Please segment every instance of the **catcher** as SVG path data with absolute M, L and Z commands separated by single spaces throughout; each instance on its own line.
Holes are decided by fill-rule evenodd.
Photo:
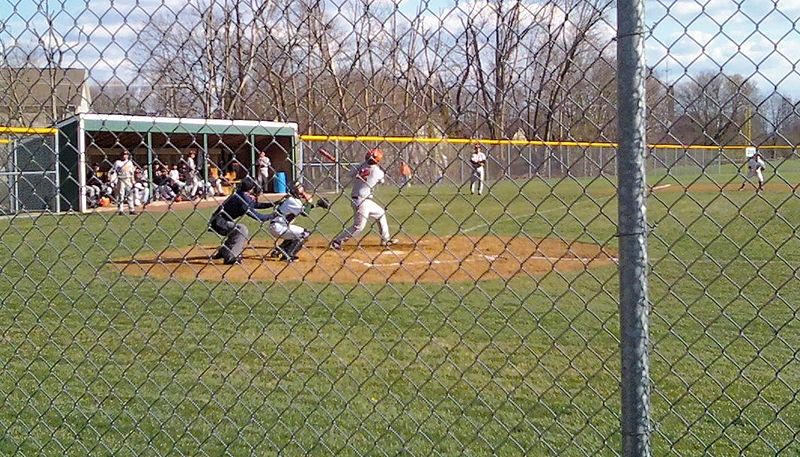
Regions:
M 302 185 L 296 182 L 290 188 L 287 196 L 275 204 L 275 210 L 270 220 L 269 231 L 275 238 L 283 239 L 282 243 L 270 252 L 270 257 L 292 262 L 298 259 L 297 255 L 312 232 L 292 223 L 299 216 L 308 216 L 309 211 L 315 206 L 326 209 L 330 208 L 329 202 L 320 196 L 315 204 L 312 195 L 306 191 Z
M 379 165 L 383 158 L 383 152 L 376 148 L 368 151 L 365 156 L 365 161 L 351 171 L 350 175 L 353 179 L 353 186 L 351 195 L 354 214 L 353 226 L 345 229 L 331 241 L 330 248 L 341 251 L 342 244 L 364 229 L 369 218 L 377 218 L 380 228 L 381 246 L 388 247 L 397 243 L 396 239 L 391 238 L 387 221 L 385 209 L 374 201 L 373 189 L 378 184 L 384 182 L 385 174 Z
M 246 215 L 263 223 L 271 220 L 271 216 L 254 210 L 272 207 L 273 203 L 257 201 L 257 197 L 260 192 L 260 188 L 252 178 L 246 176 L 240 183 L 237 191 L 226 199 L 214 212 L 209 222 L 209 230 L 213 231 L 226 238 L 223 243 L 211 259 L 223 259 L 225 265 L 238 264 L 242 262 L 242 253 L 249 237 L 249 231 L 245 225 L 236 221 Z

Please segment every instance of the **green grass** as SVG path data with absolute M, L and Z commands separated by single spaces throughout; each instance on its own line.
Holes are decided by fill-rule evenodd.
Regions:
M 352 285 L 301 283 L 218 284 L 120 276 L 106 261 L 175 246 L 218 243 L 218 238 L 204 230 L 210 210 L 194 212 L 148 213 L 133 219 L 100 214 L 0 220 L 0 292 L 5 297 L 0 312 L 0 431 L 0 455 L 277 455 L 616 455 L 620 446 L 617 281 L 614 267 L 476 283 Z M 798 305 L 800 197 L 787 191 L 756 196 L 751 192 L 659 192 L 649 199 L 651 331 L 653 446 L 655 455 L 755 455 L 800 453 L 794 434 L 800 427 L 800 409 L 795 394 L 800 381 Z M 591 242 L 614 248 L 617 208 L 613 183 L 607 179 L 497 182 L 482 199 L 460 194 L 454 186 L 414 187 L 400 195 L 385 189 L 379 197 L 389 205 L 392 227 L 410 236 L 495 233 Z M 330 238 L 350 216 L 347 198 L 339 198 L 330 213 L 317 211 L 303 224 Z M 791 163 L 780 169 L 780 177 L 797 184 L 800 172 Z M 681 182 L 720 182 L 725 173 L 701 178 L 680 174 Z M 267 238 L 267 232 L 248 221 L 255 238 Z

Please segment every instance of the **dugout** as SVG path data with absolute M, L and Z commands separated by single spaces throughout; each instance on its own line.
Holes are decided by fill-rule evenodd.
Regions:
M 88 167 L 99 166 L 101 173 L 107 173 L 124 150 L 128 150 L 136 163 L 147 172 L 151 180 L 157 166 L 179 166 L 191 149 L 197 153 L 196 161 L 199 173 L 204 181 L 218 173 L 228 177 L 233 184 L 248 174 L 255 175 L 258 152 L 264 150 L 271 161 L 273 173 L 284 172 L 290 181 L 296 178 L 301 163 L 297 127 L 297 123 L 270 122 L 250 120 L 231 120 L 96 114 L 77 114 L 57 124 L 57 148 L 59 160 L 59 189 L 61 209 L 85 212 L 87 208 L 85 187 Z M 274 180 L 267 192 L 273 192 Z
M 57 196 L 59 183 L 58 178 L 56 143 L 56 135 L 47 128 L 39 129 L 50 133 L 40 133 L 37 129 L 17 128 L 8 128 L 14 130 L 18 130 L 25 133 L 11 135 L 10 139 L 0 139 L 0 215 L 6 215 L 29 212 L 56 212 L 60 210 Z

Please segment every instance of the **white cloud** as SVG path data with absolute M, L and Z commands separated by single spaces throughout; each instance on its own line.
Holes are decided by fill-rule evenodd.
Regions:
M 722 71 L 741 74 L 753 78 L 762 90 L 772 90 L 777 83 L 779 90 L 787 93 L 800 94 L 798 59 L 800 55 L 800 35 L 798 31 L 800 2 L 781 2 L 777 4 L 764 1 L 702 0 L 680 0 L 669 6 L 669 11 L 659 2 L 654 1 L 648 2 L 647 22 L 651 25 L 651 34 L 647 43 L 647 61 L 656 63 L 663 75 L 669 66 L 670 77 L 674 79 L 684 74 L 691 75 L 701 71 Z

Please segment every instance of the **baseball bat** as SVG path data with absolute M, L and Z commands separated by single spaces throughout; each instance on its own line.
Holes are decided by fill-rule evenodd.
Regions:
M 337 162 L 336 158 L 326 150 L 324 148 L 320 147 L 316 152 L 325 158 L 329 161 L 335 163 Z

